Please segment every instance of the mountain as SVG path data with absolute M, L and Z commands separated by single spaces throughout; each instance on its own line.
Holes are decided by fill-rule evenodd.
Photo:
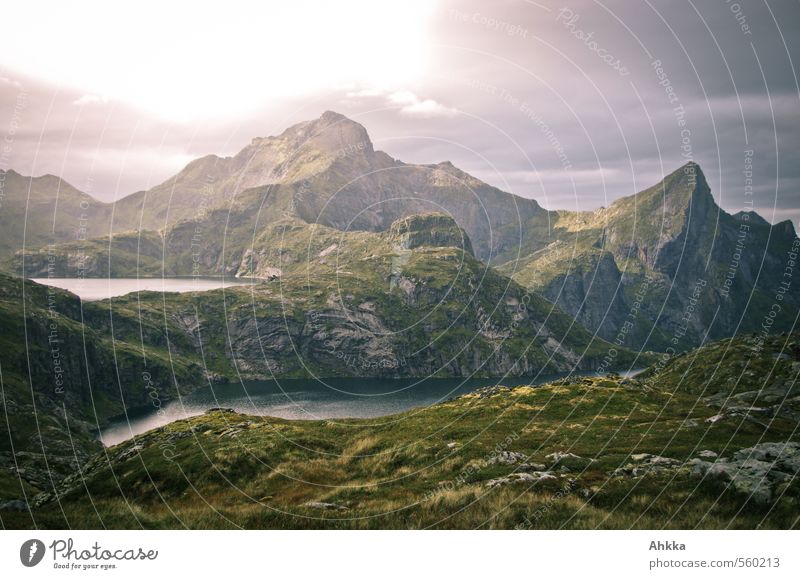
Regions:
M 483 261 L 518 244 L 529 219 L 547 214 L 535 201 L 514 196 L 487 185 L 446 162 L 433 165 L 408 165 L 374 149 L 364 126 L 330 110 L 319 118 L 294 125 L 277 136 L 257 138 L 233 157 L 206 156 L 189 163 L 181 172 L 154 188 L 127 196 L 113 204 L 102 204 L 93 200 L 87 212 L 92 228 L 89 238 L 136 231 L 169 232 L 193 222 L 224 229 L 213 231 L 220 233 L 238 224 L 213 219 L 229 212 L 259 230 L 285 215 L 310 223 L 317 223 L 343 230 L 383 231 L 399 218 L 418 213 L 445 212 L 452 216 L 467 232 L 475 245 L 476 255 Z M 7 197 L 0 216 L 5 222 L 11 203 L 21 228 L 28 221 L 26 247 L 52 242 L 70 243 L 81 242 L 70 227 L 49 235 L 49 229 L 39 221 L 40 213 L 53 220 L 52 206 L 26 214 L 24 194 Z M 55 177 L 25 178 L 17 176 L 22 190 L 41 190 L 40 198 L 54 200 L 54 194 L 41 183 Z M 21 249 L 21 234 L 4 239 L 5 253 Z M 64 185 L 71 193 L 80 194 L 72 186 Z M 62 222 L 72 223 L 70 212 Z
M 633 347 L 681 350 L 709 339 L 717 339 L 738 333 L 762 331 L 766 319 L 769 333 L 792 329 L 800 304 L 800 284 L 796 280 L 784 287 L 786 267 L 792 268 L 800 243 L 789 220 L 772 226 L 755 213 L 728 214 L 716 205 L 700 166 L 691 162 L 640 193 L 617 200 L 608 207 L 589 212 L 557 211 L 551 219 L 551 242 L 543 247 L 525 247 L 522 259 L 509 261 L 498 268 L 524 285 L 535 289 L 603 338 Z M 770 309 L 780 307 L 780 316 L 770 316 Z
M 476 255 L 484 260 L 519 243 L 521 226 L 534 216 L 546 214 L 535 201 L 516 197 L 488 185 L 445 162 L 435 165 L 416 165 L 403 163 L 374 148 L 365 127 L 337 113 L 328 110 L 317 119 L 296 124 L 275 137 L 257 138 L 233 157 L 222 158 L 211 155 L 194 161 L 174 177 L 153 189 L 127 197 L 117 203 L 123 218 L 115 220 L 115 230 L 143 229 L 160 230 L 180 222 L 202 220 L 206 211 L 218 208 L 255 213 L 258 226 L 262 227 L 278 217 L 288 214 L 308 223 L 317 223 L 341 230 L 383 231 L 399 218 L 418 213 L 444 212 L 450 215 L 465 229 L 475 245 Z
M 108 235 L 112 205 L 100 202 L 56 176 L 26 177 L 12 170 L 0 171 L 0 259 L 7 259 L 24 247 L 34 247 Z
M 165 183 L 107 206 L 97 203 L 91 231 L 110 232 L 112 210 L 114 234 L 79 240 L 63 238 L 56 246 L 26 244 L 27 249 L 6 262 L 6 268 L 25 276 L 128 276 L 229 275 L 271 279 L 314 264 L 312 248 L 302 246 L 322 230 L 355 240 L 361 232 L 384 235 L 398 221 L 415 214 L 444 213 L 466 232 L 472 255 L 550 301 L 607 341 L 642 350 L 681 350 L 715 338 L 759 330 L 776 300 L 780 301 L 782 315 L 769 318 L 770 332 L 790 329 L 800 304 L 800 282 L 778 287 L 798 239 L 790 221 L 772 225 L 751 211 L 730 215 L 717 206 L 700 167 L 690 162 L 652 187 L 595 211 L 546 211 L 534 201 L 508 194 L 484 183 L 446 162 L 432 165 L 407 164 L 375 150 L 363 126 L 337 113 L 326 112 L 320 118 L 296 124 L 277 136 L 256 139 L 233 157 L 206 156 L 193 162 Z M 30 216 L 27 236 L 48 241 L 55 236 L 39 230 Z M 15 234 L 4 248 L 7 253 L 20 244 Z

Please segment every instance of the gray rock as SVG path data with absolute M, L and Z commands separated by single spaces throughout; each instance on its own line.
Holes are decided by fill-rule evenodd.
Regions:
M 17 511 L 27 511 L 29 507 L 25 501 L 14 499 L 16 500 L 11 500 L 0 503 L 0 510 Z
M 672 470 L 681 466 L 680 461 L 662 456 L 643 453 L 630 456 L 635 462 L 616 469 L 612 472 L 612 476 L 619 476 L 639 477 L 649 474 L 662 473 Z
M 518 452 L 502 451 L 501 452 L 487 460 L 487 465 L 494 465 L 498 464 L 503 465 L 511 465 L 522 462 L 528 458 L 523 454 Z
M 755 459 L 761 461 L 778 461 L 795 456 L 800 452 L 800 444 L 787 442 L 779 442 L 775 443 L 761 443 L 749 448 L 740 450 L 734 453 L 734 459 L 738 460 Z
M 685 466 L 689 469 L 692 475 L 698 477 L 703 477 L 706 473 L 713 463 L 697 458 L 695 458 L 688 461 Z
M 140 453 L 140 451 L 144 449 L 144 446 L 140 444 L 134 444 L 121 452 L 115 459 L 119 461 L 125 460 L 130 457 L 136 454 Z
M 511 390 L 509 388 L 501 385 L 497 385 L 491 386 L 484 387 L 474 391 L 474 394 L 478 394 L 479 398 L 486 398 L 494 396 L 500 394 L 509 392 Z
M 716 452 L 709 450 L 703 450 L 698 453 L 698 457 L 706 459 L 714 459 L 718 457 L 718 455 Z
M 800 474 L 800 453 L 796 453 L 790 456 L 782 457 L 780 460 L 780 464 L 784 471 L 791 474 L 796 475 Z
M 662 466 L 671 465 L 675 465 L 679 464 L 679 461 L 667 457 L 659 456 L 654 456 L 647 460 L 649 464 Z
M 520 472 L 518 473 L 513 473 L 508 476 L 489 480 L 486 484 L 487 487 L 491 488 L 513 484 L 527 484 L 531 485 L 544 481 L 554 481 L 559 479 L 551 472 Z

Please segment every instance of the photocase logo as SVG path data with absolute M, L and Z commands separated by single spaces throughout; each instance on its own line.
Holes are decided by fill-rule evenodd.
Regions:
M 43 542 L 37 539 L 30 539 L 23 543 L 20 549 L 20 559 L 23 565 L 27 567 L 33 567 L 40 563 L 45 554 L 45 546 Z

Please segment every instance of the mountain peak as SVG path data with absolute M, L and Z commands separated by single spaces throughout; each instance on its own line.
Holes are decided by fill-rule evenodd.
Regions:
M 690 161 L 666 177 L 664 181 L 669 184 L 676 183 L 687 186 L 695 191 L 705 189 L 709 189 L 705 176 L 699 164 L 693 161 Z
M 357 122 L 339 113 L 328 110 L 316 119 L 299 123 L 288 128 L 280 137 L 290 142 L 293 147 L 312 148 L 330 154 L 335 157 L 344 157 L 357 156 L 363 154 L 370 155 L 374 153 L 373 145 L 364 126 Z
M 346 116 L 331 110 L 327 110 L 321 114 L 318 120 L 323 122 L 330 123 L 334 123 L 344 121 L 354 122 Z

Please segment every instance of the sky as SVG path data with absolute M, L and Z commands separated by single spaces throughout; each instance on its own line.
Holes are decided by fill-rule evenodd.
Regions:
M 376 147 L 405 162 L 432 163 L 446 160 L 496 186 L 552 208 L 591 210 L 647 187 L 691 159 L 701 165 L 719 204 L 730 213 L 753 208 L 771 221 L 800 220 L 800 91 L 796 66 L 800 66 L 800 3 L 795 1 L 661 0 L 626 1 L 550 0 L 437 1 L 295 0 L 261 6 L 239 1 L 200 3 L 16 2 L 5 7 L 0 52 L 0 167 L 29 175 L 56 174 L 99 199 L 109 201 L 163 182 L 194 158 L 211 153 L 232 156 L 254 138 L 277 134 L 290 125 L 333 109 L 365 125 Z

